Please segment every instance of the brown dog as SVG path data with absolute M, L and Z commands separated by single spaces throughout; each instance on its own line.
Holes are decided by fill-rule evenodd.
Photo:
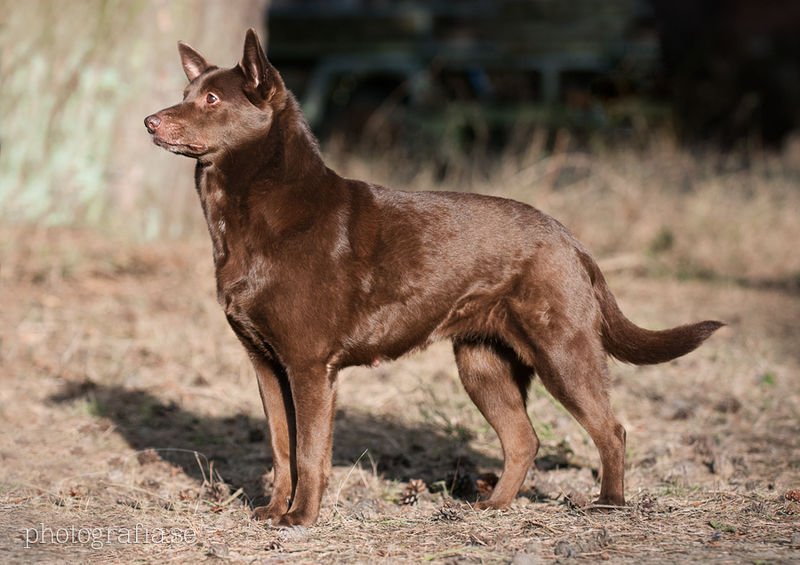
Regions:
M 428 192 L 407 193 L 341 177 L 326 167 L 297 102 L 263 52 L 254 30 L 247 32 L 242 61 L 231 70 L 211 66 L 201 54 L 182 41 L 178 47 L 189 83 L 182 102 L 144 119 L 155 145 L 196 159 L 196 185 L 212 240 L 219 302 L 253 362 L 269 426 L 275 473 L 271 503 L 256 509 L 253 516 L 279 527 L 314 524 L 329 477 L 338 370 L 390 360 L 444 338 L 453 341 L 458 371 L 466 391 L 499 436 L 504 454 L 503 474 L 488 500 L 475 504 L 477 509 L 504 508 L 514 499 L 540 446 L 526 411 L 526 397 L 534 373 L 590 434 L 601 455 L 603 478 L 598 504 L 623 506 L 625 431 L 612 414 L 607 393 L 607 354 L 634 365 L 669 361 L 695 349 L 722 324 L 710 321 L 659 331 L 642 330 L 623 316 L 590 252 L 557 221 L 528 205 L 505 199 L 462 193 Z

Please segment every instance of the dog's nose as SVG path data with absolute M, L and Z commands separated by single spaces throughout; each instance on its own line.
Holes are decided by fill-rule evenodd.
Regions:
M 144 123 L 147 129 L 151 134 L 155 133 L 156 129 L 160 126 L 162 120 L 156 115 L 152 115 L 145 118 Z

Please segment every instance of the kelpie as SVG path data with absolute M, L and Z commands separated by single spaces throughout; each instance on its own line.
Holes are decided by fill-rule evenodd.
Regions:
M 254 517 L 282 528 L 315 523 L 329 478 L 338 370 L 353 365 L 377 365 L 446 338 L 452 341 L 459 374 L 466 391 L 499 436 L 504 455 L 503 474 L 488 500 L 475 503 L 477 509 L 504 509 L 515 498 L 540 445 L 526 411 L 526 398 L 534 373 L 589 433 L 600 453 L 603 473 L 598 504 L 624 506 L 623 483 L 626 432 L 611 412 L 607 388 L 606 354 L 632 364 L 658 364 L 691 352 L 723 324 L 711 320 L 660 331 L 642 330 L 623 316 L 590 252 L 560 223 L 531 206 L 501 198 L 464 193 L 395 191 L 365 182 L 343 178 L 327 168 L 297 102 L 263 52 L 254 29 L 247 32 L 241 63 L 230 69 L 219 69 L 186 43 L 178 42 L 183 68 L 189 80 L 182 102 L 144 119 L 155 145 L 198 160 L 194 178 L 213 244 L 218 300 L 254 365 L 269 427 L 274 466 L 274 490 L 269 504 L 254 510 Z

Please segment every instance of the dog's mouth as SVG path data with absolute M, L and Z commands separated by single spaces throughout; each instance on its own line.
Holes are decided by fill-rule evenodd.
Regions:
M 174 153 L 186 156 L 195 157 L 201 156 L 206 152 L 206 148 L 201 145 L 194 144 L 172 143 L 158 137 L 157 135 L 153 134 L 152 139 L 154 144 Z

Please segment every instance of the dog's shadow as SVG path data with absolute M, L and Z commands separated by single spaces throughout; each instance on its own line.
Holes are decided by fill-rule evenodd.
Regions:
M 58 393 L 48 398 L 51 403 L 61 404 L 83 399 L 89 402 L 93 412 L 113 423 L 116 431 L 137 451 L 154 450 L 160 458 L 199 482 L 208 479 L 211 464 L 217 476 L 233 490 L 241 487 L 253 507 L 267 503 L 270 489 L 265 487 L 272 464 L 266 420 L 242 414 L 230 417 L 210 417 L 188 411 L 177 404 L 163 401 L 145 390 L 103 385 L 86 381 L 80 383 L 70 382 Z M 359 464 L 364 471 L 374 473 L 386 480 L 401 482 L 420 479 L 430 486 L 441 485 L 450 490 L 454 496 L 466 499 L 475 497 L 475 480 L 479 467 L 501 468 L 502 462 L 474 451 L 464 437 L 446 433 L 442 428 L 428 423 L 410 424 L 386 417 L 340 410 L 336 416 L 333 455 L 334 466 L 351 466 Z

